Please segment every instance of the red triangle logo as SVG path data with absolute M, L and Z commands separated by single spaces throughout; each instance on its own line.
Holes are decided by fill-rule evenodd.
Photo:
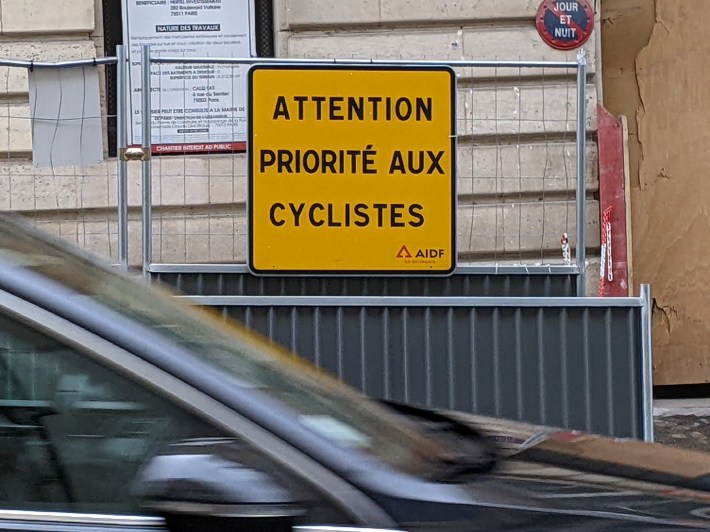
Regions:
M 396 258 L 411 258 L 412 256 L 408 249 L 404 244 L 399 251 L 396 256 Z

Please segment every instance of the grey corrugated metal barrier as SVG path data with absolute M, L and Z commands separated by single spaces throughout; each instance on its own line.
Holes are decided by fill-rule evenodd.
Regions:
M 616 436 L 652 439 L 649 288 L 644 287 L 640 298 L 524 298 L 412 297 L 187 296 L 193 303 L 214 307 L 226 316 L 240 320 L 371 396 L 507 418 Z
M 152 265 L 151 278 L 173 286 L 186 294 L 208 296 L 214 295 L 281 296 L 444 296 L 525 297 L 557 297 L 576 296 L 576 279 L 578 271 L 575 266 L 529 267 L 525 274 L 521 274 L 519 268 L 492 267 L 484 274 L 480 265 L 473 270 L 465 266 L 459 266 L 450 277 L 378 277 L 374 276 L 328 277 L 253 276 L 245 265 L 231 265 Z

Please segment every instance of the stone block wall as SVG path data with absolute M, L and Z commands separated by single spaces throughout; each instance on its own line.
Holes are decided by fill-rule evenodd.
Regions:
M 576 187 L 575 137 L 576 103 L 573 73 L 550 69 L 458 68 L 459 198 L 458 242 L 461 262 L 536 263 L 561 263 L 560 232 L 575 234 L 574 192 Z M 577 52 L 558 52 L 541 41 L 533 25 L 538 0 L 470 0 L 463 2 L 432 2 L 428 0 L 275 0 L 275 37 L 278 56 L 399 59 L 574 60 Z M 116 213 L 116 161 L 110 159 L 97 166 L 38 169 L 31 165 L 31 137 L 26 70 L 0 68 L 0 158 L 0 207 L 29 215 L 45 228 L 115 260 L 117 256 Z M 154 237 L 155 262 L 244 262 L 246 253 L 246 162 L 243 154 L 155 157 L 153 165 Z M 94 57 L 103 53 L 101 0 L 68 0 L 58 3 L 41 0 L 0 0 L 0 57 L 52 60 Z M 588 246 L 592 251 L 598 246 L 599 208 L 593 194 L 598 188 L 595 134 L 598 90 L 597 34 L 585 44 L 589 65 L 587 108 L 587 180 Z M 140 164 L 129 162 L 130 263 L 140 265 Z M 593 252 L 589 268 L 596 268 Z

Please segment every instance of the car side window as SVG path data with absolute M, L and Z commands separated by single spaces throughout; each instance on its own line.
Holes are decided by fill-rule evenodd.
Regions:
M 0 315 L 0 509 L 123 514 L 144 514 L 130 492 L 131 484 L 142 464 L 168 443 L 191 438 L 219 437 L 223 434 L 163 397 L 112 369 L 24 324 Z

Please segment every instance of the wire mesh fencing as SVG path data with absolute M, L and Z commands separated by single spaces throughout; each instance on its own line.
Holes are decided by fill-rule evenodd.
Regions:
M 440 61 L 393 60 L 381 62 L 411 65 L 448 65 L 455 68 L 458 80 L 456 103 L 457 111 L 458 265 L 507 266 L 563 266 L 583 263 L 583 249 L 574 257 L 578 241 L 586 236 L 577 228 L 580 220 L 584 229 L 587 217 L 577 206 L 590 211 L 590 220 L 595 221 L 594 200 L 586 201 L 586 192 L 596 188 L 596 145 L 586 142 L 586 135 L 594 131 L 596 96 L 592 85 L 587 86 L 583 55 L 578 62 Z M 151 264 L 245 263 L 247 248 L 246 205 L 246 158 L 243 144 L 227 141 L 243 138 L 247 115 L 241 103 L 246 89 L 245 66 L 270 60 L 152 58 L 151 86 L 154 93 L 150 110 L 154 145 L 164 142 L 163 131 L 170 130 L 169 141 L 177 145 L 153 149 L 153 154 L 173 153 L 152 158 L 153 199 Z M 176 67 L 202 68 L 203 78 L 198 86 L 183 75 L 182 87 L 174 85 Z M 189 107 L 200 107 L 203 127 L 206 119 L 215 135 L 207 137 Z M 231 91 L 219 91 L 225 79 L 231 80 Z M 585 246 L 595 246 L 595 231 L 588 231 L 590 237 Z M 273 62 L 318 62 L 290 58 Z M 583 190 L 578 185 L 578 175 L 586 176 Z M 200 148 L 202 155 L 191 153 L 192 148 Z M 180 139 L 175 137 L 174 131 L 182 131 Z
M 192 64 L 187 58 L 183 64 L 152 64 L 151 86 L 154 96 L 151 110 L 152 178 L 152 258 L 151 262 L 168 263 L 244 263 L 247 246 L 246 209 L 246 161 L 244 153 L 246 148 L 247 114 L 245 110 L 247 65 L 226 65 Z
M 122 260 L 119 255 L 118 174 L 116 161 L 108 159 L 107 139 L 104 133 L 107 122 L 118 117 L 106 112 L 105 68 L 115 68 L 116 58 L 90 59 L 93 48 L 86 51 L 87 58 L 64 62 L 44 62 L 6 59 L 0 60 L 0 88 L 5 96 L 0 104 L 0 151 L 4 156 L 0 166 L 0 209 L 25 216 L 42 229 L 118 263 Z M 133 232 L 139 235 L 141 219 L 136 215 L 131 222 Z M 134 177 L 139 183 L 139 173 Z
M 246 202 L 247 190 L 245 75 L 249 64 L 269 61 L 262 59 L 215 59 L 210 62 L 186 58 L 152 58 L 152 62 L 150 120 L 153 158 L 147 163 L 151 173 L 150 218 L 142 221 L 151 237 L 141 254 L 141 201 L 140 166 L 130 163 L 121 196 L 120 161 L 107 160 L 108 140 L 104 133 L 107 123 L 137 116 L 130 144 L 140 144 L 141 119 L 147 111 L 137 98 L 127 113 L 106 113 L 106 90 L 96 93 L 108 64 L 118 62 L 115 57 L 51 65 L 24 61 L 0 60 L 0 84 L 4 82 L 5 97 L 0 109 L 0 152 L 5 150 L 6 160 L 0 164 L 1 208 L 26 215 L 46 230 L 118 262 L 122 260 L 121 232 L 131 241 L 130 264 L 244 264 L 247 250 Z M 578 240 L 586 238 L 586 247 L 598 247 L 597 206 L 586 194 L 596 189 L 596 146 L 585 138 L 595 130 L 595 88 L 587 83 L 579 62 L 433 61 L 399 60 L 400 65 L 451 65 L 457 72 L 457 241 L 459 265 L 532 267 L 583 264 L 583 250 L 575 254 Z M 297 63 L 304 59 L 272 60 Z M 135 98 L 137 87 L 127 86 Z M 42 69 L 50 74 L 35 76 Z
M 459 81 L 458 116 L 458 161 L 459 246 L 460 262 L 529 265 L 562 265 L 571 263 L 566 243 L 573 248 L 577 248 L 579 214 L 578 207 L 587 204 L 583 195 L 578 197 L 578 175 L 584 175 L 586 190 L 591 191 L 596 185 L 596 150 L 594 144 L 578 143 L 578 136 L 593 130 L 594 90 L 583 104 L 584 126 L 578 130 L 579 110 L 576 70 L 542 68 L 528 73 L 524 69 L 494 68 L 491 77 L 473 75 Z M 578 173 L 579 149 L 585 150 L 583 174 Z

